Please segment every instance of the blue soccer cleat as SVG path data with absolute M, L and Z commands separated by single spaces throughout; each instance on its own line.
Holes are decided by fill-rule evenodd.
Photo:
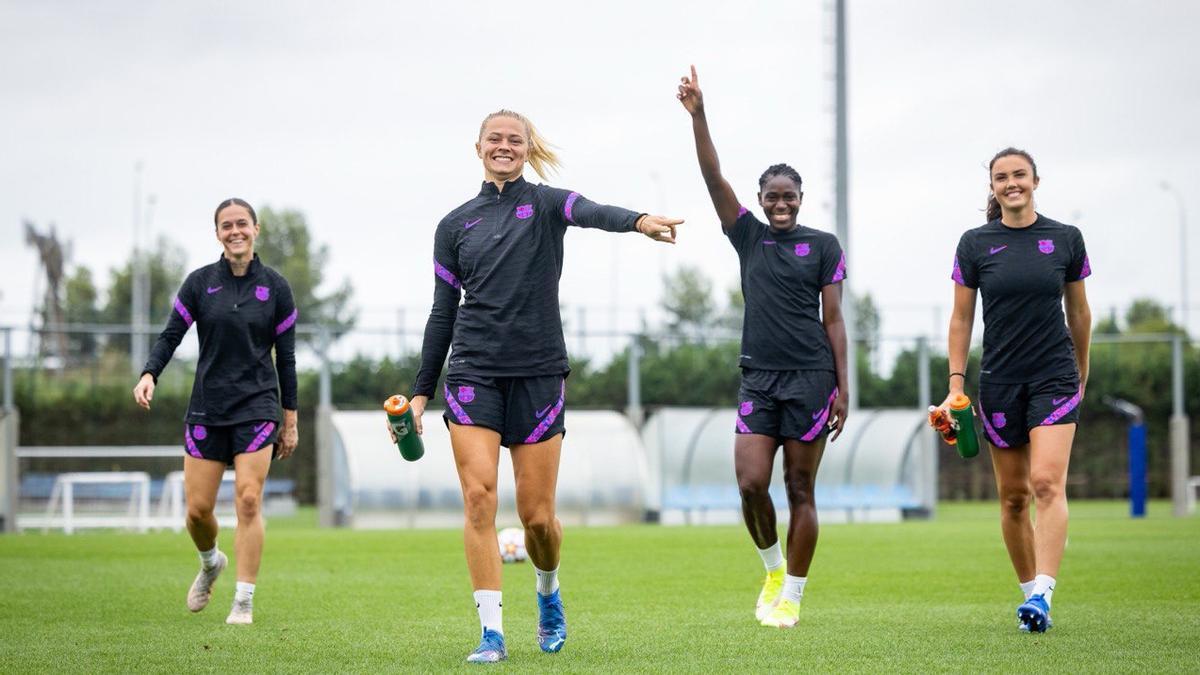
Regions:
M 536 594 L 539 608 L 539 619 L 537 635 L 539 647 L 546 653 L 554 653 L 560 651 L 564 645 L 567 635 L 567 630 L 563 606 L 559 590 L 547 596 Z
M 1020 630 L 1028 632 L 1043 633 L 1051 627 L 1050 608 L 1042 594 L 1035 594 L 1018 607 L 1017 616 L 1020 622 Z
M 470 663 L 493 663 L 506 660 L 507 654 L 503 635 L 495 630 L 484 629 L 480 645 L 465 659 Z

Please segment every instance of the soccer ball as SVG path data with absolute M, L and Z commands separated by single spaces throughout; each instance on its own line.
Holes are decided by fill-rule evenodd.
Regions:
M 500 555 L 503 562 L 508 563 L 522 562 L 526 560 L 527 556 L 523 530 L 519 528 L 504 528 L 498 534 L 498 542 Z

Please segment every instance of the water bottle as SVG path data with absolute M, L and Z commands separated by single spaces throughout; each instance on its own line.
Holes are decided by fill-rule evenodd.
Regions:
M 396 437 L 396 443 L 402 457 L 409 461 L 416 461 L 424 455 L 424 447 L 420 436 L 416 432 L 414 417 L 409 401 L 403 395 L 394 395 L 385 400 L 384 407 L 389 423 Z
M 970 399 L 964 394 L 960 394 L 950 401 L 950 409 L 957 431 L 957 439 L 956 448 L 963 459 L 975 457 L 979 451 L 979 443 L 974 421 L 974 416 Z

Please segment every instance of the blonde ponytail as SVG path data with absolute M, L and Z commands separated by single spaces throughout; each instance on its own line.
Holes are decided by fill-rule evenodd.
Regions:
M 541 178 L 549 180 L 549 173 L 557 172 L 561 166 L 559 158 L 552 145 L 541 136 L 534 125 L 529 119 L 517 112 L 506 109 L 502 109 L 486 116 L 480 127 L 479 137 L 481 140 L 487 124 L 491 119 L 501 116 L 513 118 L 521 122 L 525 128 L 528 145 L 527 161 Z

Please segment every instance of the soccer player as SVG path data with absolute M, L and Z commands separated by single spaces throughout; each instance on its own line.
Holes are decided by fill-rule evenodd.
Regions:
M 953 263 L 954 307 L 949 326 L 949 395 L 942 407 L 964 390 L 967 359 L 978 290 L 983 300 L 984 336 L 977 411 L 990 446 L 1001 507 L 1001 531 L 1025 600 L 1017 609 L 1020 629 L 1042 633 L 1051 626 L 1050 607 L 1067 535 L 1068 513 L 1065 485 L 1070 454 L 1088 374 L 1091 316 L 1083 280 L 1092 274 L 1082 235 L 1076 227 L 1060 223 L 1035 212 L 1034 194 L 1040 184 L 1036 164 L 1028 152 L 1009 147 L 996 154 L 989 163 L 990 185 L 986 224 L 963 233 Z M 1036 525 L 1030 522 L 1030 499 L 1037 501 Z
M 484 118 L 475 146 L 485 173 L 480 193 L 441 219 L 434 236 L 435 295 L 424 335 L 421 366 L 414 384 L 412 403 L 418 433 L 423 410 L 434 391 L 448 348 L 451 356 L 443 389 L 445 413 L 465 504 L 465 548 L 483 639 L 467 661 L 492 662 L 507 658 L 501 617 L 501 566 L 495 529 L 497 465 L 501 445 L 510 449 L 515 477 L 517 510 L 524 529 L 527 549 L 535 570 L 540 615 L 537 639 L 543 652 L 560 651 L 567 635 L 558 578 L 561 525 L 555 514 L 555 492 L 564 432 L 565 380 L 569 370 L 559 308 L 558 287 L 563 261 L 563 238 L 569 225 L 618 232 L 639 232 L 659 242 L 674 243 L 678 220 L 593 203 L 576 192 L 526 182 L 522 176 L 527 162 L 543 177 L 558 166 L 558 158 L 526 117 L 504 109 Z
M 156 342 L 133 393 L 136 403 L 149 411 L 157 380 L 191 325 L 196 322 L 199 336 L 199 359 L 184 428 L 184 478 L 187 506 L 187 528 L 200 554 L 201 568 L 188 592 L 187 607 L 195 613 L 207 607 L 214 583 L 227 565 L 227 557 L 217 546 L 218 525 L 213 509 L 224 471 L 231 464 L 235 469 L 237 585 L 228 624 L 252 624 L 253 598 L 263 547 L 264 527 L 260 512 L 264 484 L 273 457 L 284 459 L 292 454 L 298 442 L 294 327 L 298 314 L 288 282 L 280 274 L 262 263 L 253 248 L 260 230 L 254 209 L 245 201 L 234 198 L 221 202 L 214 215 L 216 238 L 224 250 L 217 261 L 189 273 L 174 302 L 174 309 Z
M 738 253 L 745 306 L 740 363 L 742 372 L 734 449 L 736 473 L 746 525 L 767 570 L 756 606 L 756 617 L 764 626 L 791 627 L 798 623 L 801 600 L 819 532 L 813 490 L 828 431 L 835 440 L 845 424 L 848 405 L 846 334 L 841 308 L 842 282 L 846 274 L 845 258 L 836 236 L 797 224 L 797 216 L 803 196 L 801 176 L 787 164 L 772 165 L 759 178 L 758 202 L 768 223 L 763 223 L 740 204 L 729 182 L 721 174 L 717 153 L 709 131 L 695 66 L 679 87 L 677 97 L 691 117 L 700 168 L 724 232 Z M 776 530 L 775 508 L 768 491 L 776 452 L 783 445 L 784 475 L 790 510 L 786 570 Z

